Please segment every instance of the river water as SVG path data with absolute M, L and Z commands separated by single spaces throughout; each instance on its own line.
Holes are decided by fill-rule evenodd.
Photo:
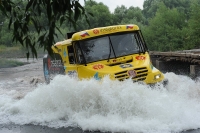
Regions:
M 23 132 L 21 127 L 26 128 L 32 125 L 30 130 L 34 131 L 35 125 L 47 129 L 44 131 L 53 131 L 57 129 L 61 130 L 66 129 L 70 132 L 75 131 L 66 127 L 71 127 L 75 129 L 80 129 L 84 131 L 119 132 L 144 133 L 160 133 L 179 132 L 187 130 L 200 128 L 200 82 L 197 78 L 195 81 L 186 76 L 181 75 L 177 75 L 173 73 L 165 73 L 165 77 L 169 79 L 169 83 L 167 87 L 158 84 L 158 85 L 152 88 L 144 84 L 134 83 L 130 80 L 127 80 L 123 82 L 113 81 L 106 77 L 101 81 L 97 81 L 93 79 L 80 81 L 74 78 L 71 78 L 67 76 L 56 76 L 50 84 L 40 83 L 33 85 L 31 85 L 34 81 L 27 80 L 27 77 L 22 77 L 15 79 L 10 79 L 0 80 L 0 132 L 8 133 Z

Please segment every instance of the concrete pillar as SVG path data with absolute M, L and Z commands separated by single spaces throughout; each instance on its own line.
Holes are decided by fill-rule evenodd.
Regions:
M 155 67 L 160 70 L 164 70 L 165 69 L 165 65 L 163 64 L 166 62 L 162 61 L 156 60 L 156 66 Z
M 157 58 L 153 57 L 151 57 L 151 61 L 154 66 L 156 67 L 156 62 Z
M 190 75 L 193 79 L 194 78 L 198 76 L 200 76 L 200 65 L 190 65 Z

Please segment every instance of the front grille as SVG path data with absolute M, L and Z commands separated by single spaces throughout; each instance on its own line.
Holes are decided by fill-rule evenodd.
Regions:
M 125 80 L 123 79 L 128 79 L 129 77 L 127 73 L 127 71 L 123 71 L 121 72 L 115 73 L 115 78 L 121 81 Z
M 133 81 L 141 81 L 145 80 L 147 75 L 148 75 L 148 69 L 145 67 L 141 67 L 143 68 L 135 68 L 134 70 L 136 71 L 137 75 L 131 79 L 133 79 Z M 117 73 L 115 73 L 115 78 L 119 80 L 120 81 L 122 81 L 129 78 L 129 75 L 127 73 L 127 69 L 126 71 L 122 71 Z

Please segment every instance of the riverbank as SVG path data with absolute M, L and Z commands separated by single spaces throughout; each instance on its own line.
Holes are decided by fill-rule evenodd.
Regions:
M 42 58 L 36 59 L 31 59 L 27 60 L 26 58 L 17 58 L 16 61 L 22 62 L 26 65 L 18 66 L 18 67 L 0 68 L 0 94 L 4 93 L 6 91 L 14 91 L 16 92 L 14 96 L 14 98 L 19 99 L 23 98 L 26 94 L 34 89 L 38 84 L 43 83 L 44 83 L 43 70 L 42 62 Z

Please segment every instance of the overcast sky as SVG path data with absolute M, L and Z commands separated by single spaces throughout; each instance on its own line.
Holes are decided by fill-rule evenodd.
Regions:
M 118 6 L 124 5 L 125 7 L 129 8 L 131 6 L 135 7 L 139 7 L 139 8 L 143 9 L 143 4 L 144 0 L 93 0 L 99 3 L 100 2 L 101 2 L 108 6 L 110 11 L 113 13 L 115 8 Z M 83 5 L 84 5 L 84 0 L 79 0 L 80 4 Z

